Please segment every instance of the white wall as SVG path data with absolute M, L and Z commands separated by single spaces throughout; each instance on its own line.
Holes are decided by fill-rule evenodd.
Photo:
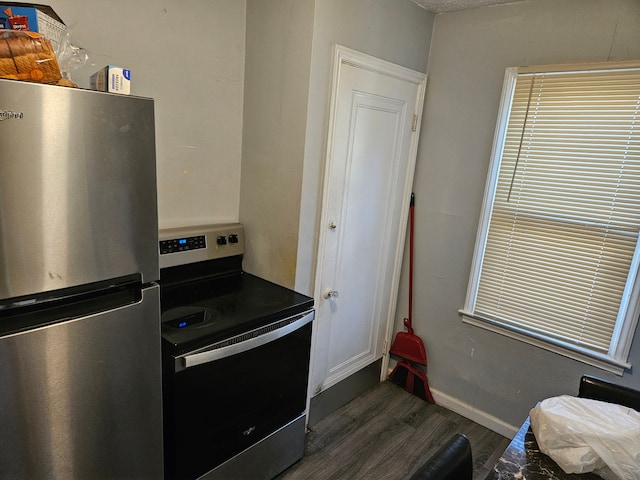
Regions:
M 108 63 L 132 69 L 132 94 L 155 98 L 159 217 L 160 227 L 232 221 L 238 221 L 240 190 L 240 162 L 242 127 L 245 35 L 245 0 L 138 0 L 133 2 L 122 0 L 52 0 L 48 3 L 72 30 L 72 43 L 86 49 L 90 55 L 88 63 L 71 76 L 81 87 L 88 88 L 90 75 Z
M 436 15 L 428 73 L 428 86 L 414 188 L 416 192 L 416 256 L 414 304 L 414 327 L 426 344 L 429 364 L 427 369 L 431 387 L 444 395 L 445 399 L 512 426 L 518 426 L 538 400 L 563 393 L 576 394 L 580 375 L 589 373 L 640 388 L 640 374 L 628 372 L 621 378 L 575 361 L 463 323 L 457 311 L 464 303 L 505 68 L 509 66 L 636 59 L 640 59 L 640 2 L 633 0 L 527 0 L 514 4 Z M 630 360 L 635 367 L 640 366 L 640 339 L 637 334 Z M 399 300 L 397 329 L 406 310 L 400 311 L 406 301 Z M 400 295 L 406 299 L 406 282 Z
M 247 0 L 247 21 L 245 79 L 240 218 L 247 238 L 244 270 L 288 287 L 294 287 L 304 149 L 314 9 L 315 0 Z
M 319 209 L 321 205 L 322 183 L 324 172 L 331 76 L 333 45 L 339 44 L 421 72 L 426 70 L 433 23 L 433 15 L 409 0 L 317 0 L 315 11 L 310 83 L 307 113 L 304 164 L 295 287 L 298 291 L 313 294 L 317 248 Z

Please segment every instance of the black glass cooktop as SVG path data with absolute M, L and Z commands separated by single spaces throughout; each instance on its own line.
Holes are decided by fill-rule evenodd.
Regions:
M 161 328 L 164 345 L 176 355 L 185 353 L 305 311 L 313 307 L 313 299 L 289 289 L 244 272 L 237 272 L 208 278 L 203 277 L 190 281 L 175 282 L 171 285 L 163 284 L 161 272 L 161 307 L 162 313 Z

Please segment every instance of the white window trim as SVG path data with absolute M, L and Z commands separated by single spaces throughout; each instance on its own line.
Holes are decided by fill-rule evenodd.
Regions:
M 491 217 L 501 163 L 501 151 L 505 139 L 512 99 L 518 73 L 518 67 L 511 67 L 506 69 L 497 123 L 494 136 L 489 172 L 486 184 L 465 304 L 459 311 L 464 322 L 529 344 L 590 365 L 621 376 L 625 370 L 631 368 L 631 364 L 627 362 L 640 313 L 640 240 L 635 250 L 629 276 L 633 278 L 633 282 L 628 281 L 623 297 L 623 303 L 627 303 L 626 315 L 617 319 L 611 347 L 608 355 L 599 354 L 577 346 L 551 340 L 517 328 L 511 327 L 474 315 L 475 303 Z M 573 70 L 587 70 L 582 66 L 574 66 Z M 567 66 L 557 69 L 567 71 Z

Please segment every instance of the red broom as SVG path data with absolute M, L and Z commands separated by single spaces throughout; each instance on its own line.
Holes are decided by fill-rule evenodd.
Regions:
M 408 317 L 404 319 L 404 324 L 407 328 L 408 332 L 398 332 L 390 350 L 391 354 L 396 355 L 403 358 L 396 365 L 389 377 L 396 384 L 402 386 L 409 392 L 431 403 L 435 403 L 428 384 L 428 378 L 423 370 L 412 362 L 426 365 L 427 361 L 425 348 L 421 338 L 414 334 L 412 326 L 413 271 L 414 235 L 414 195 L 412 192 L 410 204 L 410 248 L 409 295 L 409 308 Z
M 408 318 L 404 318 L 404 324 L 407 328 L 408 332 L 398 332 L 390 349 L 390 353 L 411 361 L 424 365 L 426 365 L 427 361 L 425 348 L 421 338 L 414 334 L 412 326 L 412 301 L 413 295 L 414 233 L 414 195 L 412 192 L 410 204 L 410 227 L 409 290 Z

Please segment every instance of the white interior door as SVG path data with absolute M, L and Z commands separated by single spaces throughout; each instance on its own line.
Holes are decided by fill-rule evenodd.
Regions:
M 316 317 L 310 394 L 316 394 L 382 357 L 386 352 L 386 341 L 391 333 L 395 311 L 397 291 L 416 154 L 418 133 L 424 95 L 425 75 L 339 46 L 335 50 L 333 87 L 316 281 Z M 382 364 L 385 371 L 388 360 Z

